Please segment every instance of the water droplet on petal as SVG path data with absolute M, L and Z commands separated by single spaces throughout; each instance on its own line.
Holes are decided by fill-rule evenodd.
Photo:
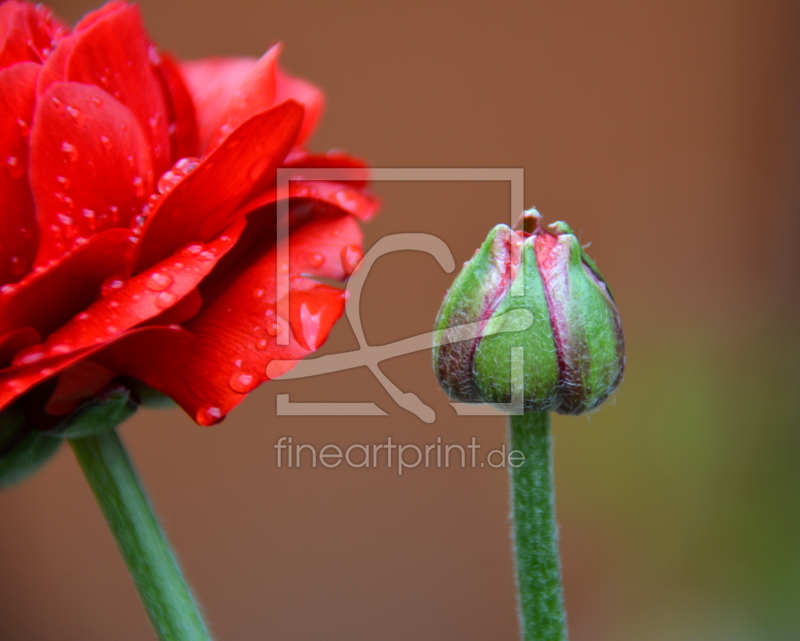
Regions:
M 178 296 L 170 292 L 166 291 L 161 291 L 157 296 L 155 300 L 155 304 L 157 308 L 164 309 L 170 307 L 176 303 L 178 299 Z
M 162 291 L 166 289 L 171 285 L 173 281 L 172 277 L 167 274 L 164 274 L 160 272 L 154 272 L 150 274 L 146 280 L 146 286 L 153 291 Z
M 212 260 L 216 258 L 215 254 L 213 250 L 208 250 L 206 251 L 202 251 L 199 255 L 199 257 L 203 260 Z
M 358 245 L 349 245 L 342 248 L 340 254 L 343 268 L 346 274 L 348 275 L 352 274 L 363 257 L 361 249 Z
M 267 338 L 267 334 L 263 327 L 258 326 L 254 328 L 253 332 L 255 340 L 255 346 L 258 351 L 262 351 L 265 350 L 268 344 Z
M 102 99 L 100 97 L 96 96 L 91 96 L 91 101 L 96 107 L 100 107 L 104 104 Z
M 254 289 L 253 294 L 255 298 L 259 298 L 263 297 L 265 293 L 265 289 L 256 288 L 258 289 Z
M 27 137 L 30 133 L 30 126 L 28 122 L 22 119 L 19 119 L 16 121 L 20 131 L 20 135 L 23 137 Z
M 305 342 L 312 351 L 317 349 L 322 312 L 320 309 L 316 314 L 312 314 L 306 303 L 302 303 L 300 311 L 300 318 L 303 336 Z
M 101 135 L 100 138 L 101 143 L 105 149 L 110 150 L 112 147 L 112 142 L 109 137 L 105 136 L 106 135 Z
M 60 148 L 64 155 L 65 159 L 69 162 L 74 162 L 78 159 L 79 155 L 77 150 L 75 146 L 65 141 L 62 143 Z
M 35 346 L 23 351 L 22 355 L 15 359 L 19 364 L 28 364 L 33 363 L 41 359 L 44 355 L 40 347 Z
M 230 377 L 229 384 L 234 392 L 245 394 L 257 387 L 260 381 L 258 379 L 256 375 L 246 370 L 239 370 Z
M 200 244 L 193 244 L 188 246 L 182 250 L 181 254 L 188 257 L 196 256 L 202 252 L 204 248 L 204 246 Z
M 60 222 L 65 225 L 72 225 L 74 221 L 72 217 L 68 215 L 63 213 L 58 213 L 57 217 Z
M 6 159 L 6 167 L 8 172 L 12 178 L 20 178 L 24 173 L 25 169 L 23 165 L 20 161 L 16 156 L 8 156 Z
M 63 176 L 56 176 L 56 181 L 60 184 L 66 189 L 69 189 L 70 185 L 71 184 L 69 179 Z
M 350 213 L 356 209 L 357 201 L 352 191 L 348 189 L 342 189 L 337 191 L 333 194 L 333 198 L 340 207 Z
M 90 314 L 86 312 L 80 312 L 82 313 L 78 314 L 76 318 L 79 320 L 86 320 L 90 318 Z
M 0 287 L 0 294 L 5 295 L 10 295 L 18 290 L 18 286 L 11 284 L 7 284 Z
M 119 329 L 119 328 L 113 325 L 108 325 L 106 328 L 106 332 L 110 334 L 118 333 Z
M 319 267 L 323 265 L 325 261 L 325 257 L 321 254 L 317 253 L 313 253 L 312 255 L 308 257 L 308 264 L 312 267 Z
M 19 276 L 26 270 L 21 260 L 18 256 L 13 256 L 8 260 L 11 264 L 10 270 L 13 275 Z
M 201 408 L 197 413 L 197 422 L 203 425 L 210 425 L 216 423 L 222 416 L 222 410 L 218 407 Z
M 134 187 L 135 193 L 138 198 L 142 198 L 145 194 L 144 180 L 141 176 L 137 176 L 133 178 L 132 183 Z
M 102 284 L 101 289 L 101 295 L 105 297 L 110 295 L 124 287 L 124 281 L 121 279 L 112 277 L 108 279 Z
M 83 113 L 78 109 L 73 106 L 67 105 L 66 108 L 67 113 L 70 115 L 77 124 L 81 124 L 85 117 Z
M 52 346 L 49 351 L 55 354 L 62 354 L 70 352 L 73 349 L 69 345 L 63 343 Z
M 84 208 L 81 213 L 84 217 L 88 219 L 92 219 L 95 218 L 95 213 L 92 209 Z
M 11 380 L 6 382 L 6 386 L 15 394 L 20 393 L 26 389 L 25 385 L 22 381 L 16 380 Z
M 236 359 L 234 360 L 234 364 L 237 368 L 241 368 L 243 363 L 243 360 L 241 359 Z

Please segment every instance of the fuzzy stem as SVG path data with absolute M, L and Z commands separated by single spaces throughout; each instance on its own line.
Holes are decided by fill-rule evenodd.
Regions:
M 151 622 L 160 641 L 211 641 L 205 624 L 167 541 L 158 523 L 122 443 L 115 430 L 101 434 L 68 440 L 100 507 L 133 579 Z
M 520 451 L 525 455 L 524 464 L 516 468 L 511 467 L 511 498 L 514 527 L 513 538 L 519 596 L 520 620 L 524 641 L 566 641 L 567 634 L 557 537 L 549 413 L 530 413 L 510 416 L 510 437 L 511 449 Z

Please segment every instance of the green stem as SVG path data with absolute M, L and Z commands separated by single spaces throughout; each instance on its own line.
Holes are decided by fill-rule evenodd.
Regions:
M 553 479 L 552 451 L 549 413 L 531 413 L 523 415 L 510 416 L 510 435 L 511 449 L 520 451 L 525 455 L 524 464 L 516 468 L 510 467 L 514 530 L 514 547 L 519 595 L 520 620 L 524 641 L 566 641 L 567 635 L 557 536 Z
M 120 439 L 115 430 L 101 434 L 69 439 L 70 445 L 99 504 L 137 588 L 158 638 L 162 641 L 211 641 L 208 632 L 175 558 L 157 521 Z

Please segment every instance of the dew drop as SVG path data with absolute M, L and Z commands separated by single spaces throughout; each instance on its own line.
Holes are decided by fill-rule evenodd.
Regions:
M 307 305 L 303 303 L 300 310 L 300 318 L 303 336 L 308 347 L 312 351 L 317 349 L 320 329 L 322 310 L 313 315 Z
M 20 135 L 23 137 L 27 137 L 30 133 L 30 126 L 28 122 L 22 119 L 19 119 L 16 121 L 20 131 Z
M 64 354 L 70 352 L 72 349 L 68 344 L 63 343 L 52 346 L 49 350 L 52 354 Z
M 20 393 L 26 389 L 25 385 L 22 381 L 16 380 L 11 380 L 6 382 L 6 386 L 14 393 Z
M 8 156 L 6 159 L 6 167 L 9 174 L 14 178 L 20 178 L 23 174 L 25 170 L 24 166 L 16 156 Z
M 253 290 L 253 294 L 255 298 L 259 298 L 263 297 L 265 293 L 265 289 L 263 289 L 258 288 Z
M 57 216 L 58 220 L 63 224 L 68 226 L 73 224 L 74 221 L 72 217 L 64 213 L 58 213 Z
M 245 394 L 254 389 L 259 383 L 259 381 L 256 375 L 246 370 L 239 370 L 234 372 L 229 381 L 229 385 L 234 392 Z
M 176 303 L 178 299 L 177 295 L 171 292 L 165 291 L 161 291 L 157 296 L 155 300 L 155 304 L 157 308 L 164 309 L 170 307 Z
M 66 189 L 69 189 L 70 185 L 70 181 L 67 177 L 61 176 L 56 176 L 56 181 Z
M 44 355 L 39 347 L 35 347 L 25 353 L 17 359 L 16 359 L 19 364 L 30 364 L 36 362 L 41 359 Z
M 12 267 L 10 269 L 11 273 L 17 276 L 21 275 L 24 272 L 25 268 L 21 260 L 18 256 L 13 256 L 9 259 Z
M 337 191 L 332 195 L 334 199 L 342 209 L 351 212 L 356 209 L 357 202 L 351 190 L 342 189 Z
M 308 264 L 312 267 L 319 267 L 323 265 L 325 261 L 325 257 L 319 253 L 314 253 L 308 257 Z
M 342 248 L 340 254 L 342 266 L 346 274 L 349 275 L 353 273 L 362 258 L 362 253 L 361 248 L 357 245 L 349 245 Z
M 5 295 L 10 295 L 18 290 L 18 286 L 11 284 L 7 284 L 0 287 L 0 294 Z
M 86 312 L 82 312 L 76 316 L 77 319 L 83 321 L 83 320 L 87 320 L 90 318 L 90 314 Z
M 111 150 L 112 146 L 112 142 L 110 138 L 108 136 L 102 135 L 101 134 L 100 139 L 101 143 L 106 150 Z
M 82 213 L 83 217 L 87 218 L 88 219 L 94 219 L 95 217 L 95 213 L 92 209 L 84 208 L 81 213 Z
M 188 246 L 182 250 L 181 254 L 188 257 L 192 257 L 200 254 L 203 250 L 205 246 L 198 244 L 193 244 Z
M 57 97 L 52 95 L 51 100 L 52 104 L 58 109 L 60 109 L 63 105 L 62 101 Z
M 241 359 L 236 359 L 234 360 L 234 364 L 237 368 L 241 368 L 243 364 L 243 360 Z
M 222 416 L 222 410 L 218 407 L 209 407 L 200 409 L 197 413 L 197 419 L 200 424 L 205 425 L 210 425 L 216 423 Z
M 60 148 L 65 158 L 69 162 L 74 162 L 78 159 L 79 155 L 77 150 L 75 146 L 65 141 L 62 143 Z
M 171 285 L 173 281 L 172 277 L 167 274 L 164 274 L 160 272 L 153 272 L 148 277 L 146 281 L 146 286 L 153 291 L 162 291 L 167 289 Z
M 135 193 L 138 198 L 142 198 L 145 194 L 144 180 L 141 176 L 137 176 L 133 178 L 132 183 L 134 187 Z
M 113 325 L 108 325 L 106 328 L 106 332 L 110 334 L 114 334 L 118 332 L 119 328 Z
M 76 123 L 81 124 L 85 117 L 83 113 L 78 109 L 73 106 L 67 105 L 66 108 L 67 113 L 71 116 Z
M 124 285 L 124 281 L 120 279 L 112 277 L 104 282 L 101 287 L 101 295 L 106 297 L 121 289 Z
M 275 313 L 272 309 L 268 309 L 265 313 L 266 323 L 266 327 L 265 327 L 267 334 L 273 337 L 277 336 L 281 333 L 282 329 L 281 325 L 277 318 Z
M 203 260 L 212 260 L 216 258 L 215 253 L 211 250 L 206 250 L 208 251 L 203 251 L 199 254 L 199 258 Z
M 103 100 L 100 97 L 96 96 L 92 96 L 91 98 L 91 102 L 97 107 L 102 107 L 104 103 L 103 104 Z
M 258 326 L 254 328 L 253 332 L 255 340 L 255 348 L 259 351 L 265 350 L 268 344 L 267 333 L 263 327 Z

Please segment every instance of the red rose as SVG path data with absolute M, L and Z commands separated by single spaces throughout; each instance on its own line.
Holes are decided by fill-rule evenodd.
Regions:
M 179 64 L 149 42 L 136 7 L 115 1 L 88 15 L 70 32 L 43 8 L 12 1 L 0 5 L 0 326 L 0 412 L 21 397 L 34 398 L 52 415 L 64 415 L 122 375 L 140 380 L 172 398 L 201 425 L 215 424 L 266 377 L 266 366 L 272 359 L 299 359 L 318 348 L 343 310 L 344 292 L 313 278 L 346 280 L 360 256 L 361 233 L 355 218 L 369 218 L 377 204 L 365 191 L 366 166 L 338 152 L 314 156 L 300 147 L 319 119 L 323 97 L 317 88 L 278 69 L 278 45 L 259 59 L 221 59 Z M 276 168 L 340 167 L 352 170 L 353 182 L 301 184 L 288 194 L 276 192 Z M 290 195 L 290 264 L 276 266 L 276 202 Z M 290 272 L 289 319 L 276 315 L 276 274 L 279 267 Z M 278 334 L 289 337 L 288 345 L 279 345 Z

